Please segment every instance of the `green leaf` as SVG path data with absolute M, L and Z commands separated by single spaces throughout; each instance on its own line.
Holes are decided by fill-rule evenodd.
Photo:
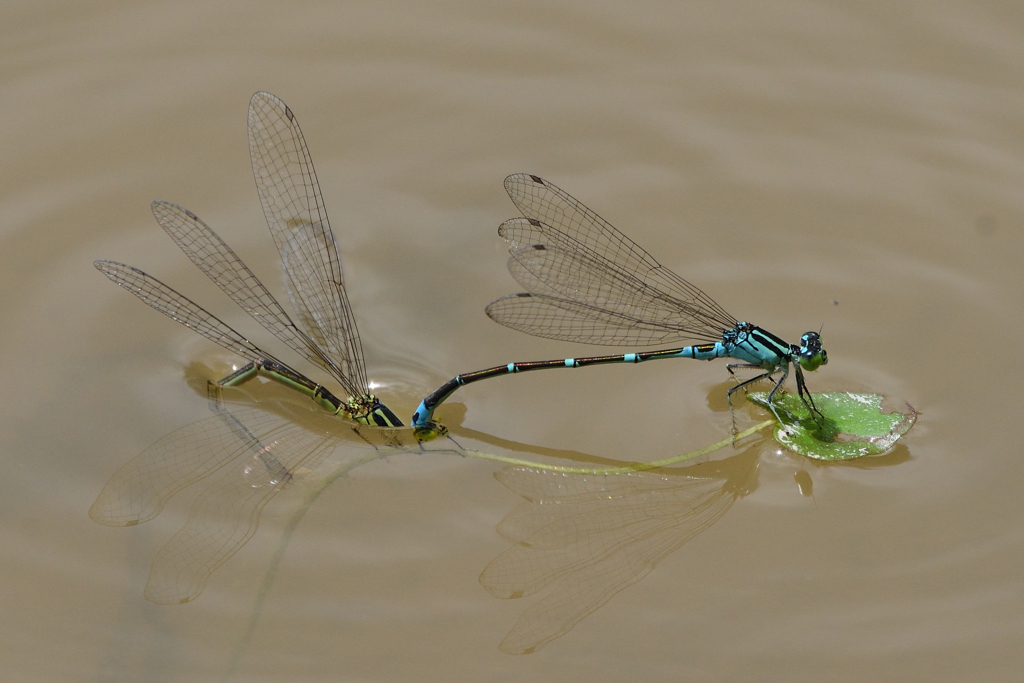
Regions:
M 882 396 L 875 394 L 861 394 L 829 392 L 812 395 L 814 402 L 824 416 L 820 424 L 813 419 L 809 410 L 798 396 L 787 393 L 779 393 L 773 402 L 781 422 L 775 426 L 775 440 L 791 451 L 819 460 L 842 460 L 886 453 L 894 447 L 896 443 L 915 423 L 917 415 L 913 408 L 907 404 L 909 412 L 905 414 L 899 412 L 881 413 Z M 749 400 L 768 409 L 767 392 L 758 392 L 747 395 Z

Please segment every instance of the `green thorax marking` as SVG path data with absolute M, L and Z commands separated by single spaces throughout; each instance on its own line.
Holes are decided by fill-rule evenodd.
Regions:
M 380 427 L 400 427 L 404 424 L 382 403 L 372 393 L 361 396 L 348 398 L 346 404 L 342 406 L 339 412 L 347 418 L 361 424 Z

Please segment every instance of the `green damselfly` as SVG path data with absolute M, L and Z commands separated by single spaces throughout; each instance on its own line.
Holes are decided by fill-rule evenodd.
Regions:
M 260 374 L 309 395 L 320 407 L 358 423 L 382 427 L 402 426 L 400 419 L 371 393 L 355 319 L 344 286 L 341 264 L 313 165 L 303 136 L 292 111 L 278 98 L 261 91 L 251 98 L 248 117 L 249 148 L 255 180 L 268 225 L 281 257 L 289 296 L 303 326 L 296 325 L 269 291 L 221 238 L 192 212 L 169 202 L 154 201 L 151 206 L 157 221 L 187 256 L 247 313 L 305 359 L 325 369 L 350 395 L 344 401 L 329 391 L 260 348 L 190 299 L 140 270 L 121 263 L 98 259 L 94 265 L 110 279 L 159 311 L 250 362 L 216 384 L 234 387 Z
M 296 324 L 262 283 L 221 238 L 192 212 L 168 202 L 154 201 L 151 208 L 159 224 L 194 263 L 253 318 L 302 357 L 326 370 L 350 395 L 345 401 L 267 352 L 190 299 L 137 268 L 102 259 L 94 263 L 101 272 L 157 310 L 248 361 L 245 366 L 208 387 L 214 416 L 194 423 L 165 436 L 119 470 L 106 485 L 89 512 L 94 521 L 111 526 L 131 526 L 154 518 L 173 494 L 244 456 L 242 467 L 229 470 L 196 500 L 186 524 L 155 557 L 145 595 L 156 603 L 189 602 L 201 593 L 210 574 L 242 547 L 255 532 L 262 507 L 299 472 L 313 469 L 339 445 L 348 444 L 371 449 L 336 470 L 336 475 L 388 453 L 420 450 L 412 430 L 393 429 L 403 423 L 371 393 L 355 318 L 345 290 L 339 256 L 307 145 L 293 113 L 279 98 L 261 91 L 251 98 L 248 115 L 248 135 L 253 172 L 264 212 L 282 261 L 286 287 L 302 326 Z M 259 374 L 310 396 L 325 412 L 297 413 L 304 424 L 296 424 L 281 405 L 272 410 L 246 405 L 231 410 L 223 399 L 224 388 L 238 387 Z
M 528 291 L 500 298 L 486 307 L 487 316 L 506 326 L 538 337 L 601 345 L 651 345 L 683 340 L 703 341 L 693 346 L 604 356 L 511 363 L 455 376 L 424 399 L 412 417 L 412 425 L 426 439 L 443 428 L 433 418 L 434 409 L 463 385 L 489 378 L 533 370 L 617 363 L 633 363 L 664 358 L 690 358 L 704 360 L 729 357 L 743 362 L 726 365 L 731 375 L 736 368 L 762 369 L 762 373 L 730 388 L 727 393 L 730 409 L 732 393 L 762 379 L 776 381 L 768 397 L 772 412 L 779 418 L 772 401 L 793 368 L 799 396 L 818 419 L 822 417 L 805 385 L 803 370 L 812 371 L 829 362 L 818 332 L 805 332 L 799 345 L 789 343 L 753 324 L 738 321 L 699 289 L 660 264 L 642 248 L 572 196 L 536 175 L 514 174 L 505 178 L 505 189 L 523 216 L 503 222 L 498 233 L 511 244 L 508 271 Z

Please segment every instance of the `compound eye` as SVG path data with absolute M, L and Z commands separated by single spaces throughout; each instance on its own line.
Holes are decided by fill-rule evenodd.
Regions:
M 812 371 L 816 370 L 821 365 L 828 363 L 827 354 L 823 348 L 820 339 L 820 335 L 816 332 L 807 332 L 801 338 L 802 345 L 800 349 L 800 357 L 798 362 L 805 370 Z

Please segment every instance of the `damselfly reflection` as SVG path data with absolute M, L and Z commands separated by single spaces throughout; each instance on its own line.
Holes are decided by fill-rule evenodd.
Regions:
M 381 428 L 339 420 L 331 414 L 286 402 L 258 405 L 240 389 L 223 389 L 223 396 L 211 397 L 210 406 L 214 415 L 171 432 L 121 468 L 106 484 L 90 510 L 91 519 L 109 526 L 132 526 L 155 518 L 171 497 L 188 486 L 213 475 L 220 474 L 194 501 L 185 524 L 154 557 L 144 595 L 148 601 L 160 604 L 184 603 L 196 599 L 203 591 L 211 574 L 245 545 L 257 530 L 261 511 L 270 500 L 297 477 L 328 477 L 332 480 L 369 461 L 392 454 L 413 452 L 460 453 L 458 445 L 446 438 L 422 448 L 410 428 Z M 337 460 L 325 474 L 315 472 L 332 453 Z
M 492 561 L 480 575 L 480 582 L 495 598 L 524 598 L 547 589 L 546 593 L 525 610 L 499 647 L 508 654 L 526 654 L 565 634 L 623 589 L 643 579 L 663 559 L 719 520 L 737 499 L 751 493 L 757 486 L 758 456 L 756 448 L 727 459 L 663 472 L 608 476 L 569 475 L 511 467 L 496 474 L 496 478 L 525 501 L 497 526 L 500 534 L 515 544 Z
M 550 459 L 597 468 L 609 462 L 578 452 L 534 447 L 456 428 L 458 443 L 450 436 L 421 444 L 411 428 L 382 428 L 341 420 L 288 392 L 268 384 L 253 392 L 243 387 L 212 387 L 209 403 L 214 415 L 169 433 L 125 465 L 106 484 L 89 512 L 94 521 L 110 526 L 133 526 L 155 518 L 175 494 L 198 481 L 218 475 L 194 500 L 185 524 L 154 557 L 144 596 L 157 604 L 185 603 L 199 597 L 213 572 L 242 548 L 257 531 L 261 510 L 283 489 L 300 480 L 306 487 L 305 502 L 291 514 L 296 521 L 324 488 L 339 477 L 370 461 L 400 454 L 441 454 L 519 462 Z

